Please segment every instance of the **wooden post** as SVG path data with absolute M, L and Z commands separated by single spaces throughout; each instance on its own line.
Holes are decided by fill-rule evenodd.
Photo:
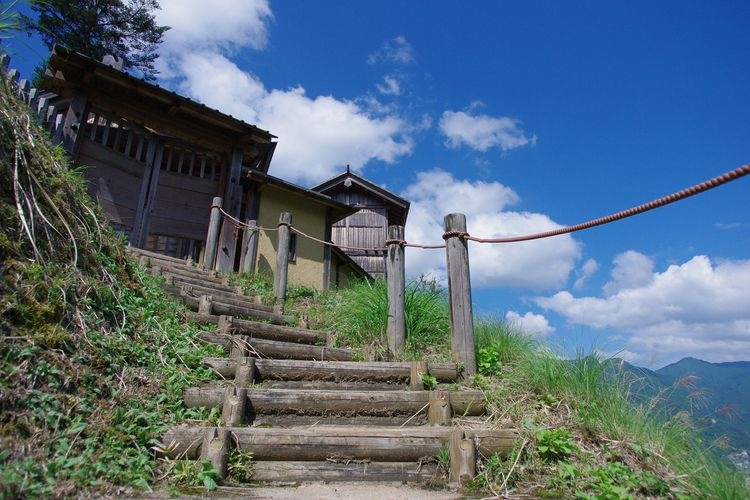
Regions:
M 220 315 L 218 321 L 218 329 L 221 333 L 228 334 L 232 334 L 232 329 L 233 317 L 228 315 Z
M 207 295 L 201 295 L 199 304 L 198 313 L 202 315 L 212 315 L 212 297 Z
M 79 90 L 74 90 L 72 99 L 66 115 L 62 130 L 62 139 L 63 145 L 73 159 L 76 160 L 78 145 L 78 135 L 82 125 L 85 121 L 88 115 L 86 94 Z
M 230 359 L 235 359 L 239 360 L 249 355 L 250 349 L 250 337 L 246 335 L 240 335 L 231 337 Z
M 477 373 L 474 341 L 473 318 L 469 261 L 467 241 L 458 235 L 453 235 L 446 238 L 446 243 L 448 282 L 451 322 L 451 339 L 453 360 L 462 364 L 465 378 Z M 456 213 L 444 216 L 445 229 L 446 233 L 466 233 L 466 218 L 464 214 Z
M 452 433 L 450 440 L 450 456 L 451 460 L 449 477 L 449 481 L 454 484 L 464 484 L 475 477 L 476 473 L 476 451 L 473 430 L 456 428 Z
M 274 293 L 277 305 L 284 302 L 286 296 L 286 292 L 288 272 L 288 265 L 290 238 L 290 226 L 292 222 L 292 214 L 287 212 L 280 213 L 278 231 L 278 243 L 276 265 L 276 271 L 274 277 Z
M 410 378 L 410 390 L 424 390 L 424 383 L 421 375 L 428 373 L 428 367 L 427 362 L 423 361 L 411 361 Z
M 400 243 L 404 238 L 404 226 L 389 226 L 387 232 L 387 245 L 386 268 L 388 307 L 387 330 L 387 341 L 390 354 L 396 356 L 402 353 L 404 348 L 406 333 L 405 308 L 404 306 L 405 282 L 404 248 Z
M 133 224 L 129 239 L 130 245 L 139 248 L 145 247 L 148 236 L 148 232 L 150 220 L 150 213 L 157 189 L 163 149 L 161 142 L 156 138 L 149 138 L 145 161 L 147 166 L 144 168 L 139 197 Z
M 243 154 L 242 149 L 234 149 L 232 152 L 231 160 L 227 174 L 224 195 L 224 199 L 226 203 L 225 210 L 234 218 L 239 219 L 241 206 L 242 192 L 240 182 Z M 229 272 L 234 270 L 237 241 L 238 232 L 233 224 L 224 224 L 221 229 L 218 248 L 216 264 L 215 268 L 224 272 Z
M 227 428 L 211 427 L 205 430 L 202 443 L 200 461 L 210 461 L 218 473 L 219 480 L 226 477 L 228 458 L 228 438 L 229 434 Z
M 220 210 L 222 206 L 223 201 L 221 197 L 213 197 L 208 230 L 206 241 L 206 249 L 203 264 L 204 269 L 210 270 L 214 269 L 218 244 L 218 237 L 222 219 Z
M 237 360 L 235 371 L 234 385 L 237 387 L 243 387 L 245 388 L 249 385 L 254 382 L 255 374 L 255 359 L 248 356 L 240 356 Z
M 450 401 L 450 392 L 439 390 L 429 392 L 428 422 L 431 426 L 445 426 L 450 425 L 452 416 L 452 409 Z
M 258 237 L 257 221 L 252 219 L 245 221 L 249 227 L 245 228 L 242 248 L 243 254 L 242 253 L 241 271 L 243 274 L 250 275 L 254 274 L 255 268 L 255 262 L 257 257 Z
M 245 419 L 245 411 L 247 396 L 247 388 L 243 387 L 237 387 L 233 385 L 225 388 L 221 418 L 227 426 L 234 426 L 243 424 Z

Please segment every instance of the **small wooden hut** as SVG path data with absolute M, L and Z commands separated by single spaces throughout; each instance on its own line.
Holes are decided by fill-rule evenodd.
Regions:
M 333 199 L 357 209 L 355 213 L 334 223 L 331 229 L 331 241 L 340 246 L 345 253 L 372 277 L 385 277 L 385 252 L 378 250 L 366 250 L 347 248 L 347 246 L 370 249 L 384 248 L 388 225 L 405 225 L 410 205 L 408 201 L 354 173 L 347 167 L 347 171 L 310 189 L 329 196 Z

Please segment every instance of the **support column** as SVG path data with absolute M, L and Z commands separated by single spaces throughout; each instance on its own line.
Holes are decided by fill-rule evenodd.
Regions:
M 206 241 L 205 251 L 203 259 L 203 268 L 207 270 L 213 270 L 215 266 L 215 262 L 218 245 L 218 241 L 219 233 L 222 223 L 221 209 L 223 201 L 221 197 L 214 197 L 212 203 L 209 224 Z
M 291 233 L 290 226 L 292 222 L 292 213 L 284 212 L 280 214 L 278 230 L 278 243 L 276 265 L 276 271 L 274 277 L 274 293 L 277 305 L 284 302 L 286 295 L 288 272 L 288 265 L 290 238 Z
M 225 206 L 225 210 L 234 218 L 239 219 L 240 213 L 242 194 L 242 190 L 240 184 L 240 180 L 243 156 L 243 151 L 240 149 L 233 150 L 224 194 Z M 233 224 L 223 224 L 220 234 L 216 265 L 216 269 L 225 272 L 229 272 L 234 270 L 238 231 Z
M 389 226 L 387 232 L 386 278 L 387 282 L 388 313 L 387 322 L 387 339 L 389 352 L 393 356 L 397 356 L 403 353 L 406 335 L 405 308 L 405 279 L 404 248 L 401 243 L 404 239 L 404 226 Z
M 459 235 L 466 233 L 466 218 L 464 214 L 454 213 L 445 216 L 444 220 L 446 233 L 450 235 L 445 238 L 446 244 L 449 298 L 451 317 L 451 339 L 453 360 L 463 365 L 463 376 L 467 377 L 477 373 L 474 340 L 473 317 L 469 261 L 467 241 Z

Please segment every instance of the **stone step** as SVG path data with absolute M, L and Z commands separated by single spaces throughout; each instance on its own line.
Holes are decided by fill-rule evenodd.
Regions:
M 243 335 L 233 335 L 221 333 L 203 333 L 200 338 L 206 342 L 222 346 L 226 349 L 234 352 L 239 356 L 247 355 L 256 358 L 288 359 L 321 361 L 325 360 L 342 361 L 352 361 L 361 355 L 361 352 L 352 349 L 332 348 L 324 346 L 318 346 L 254 338 Z
M 398 384 L 410 384 L 411 373 L 418 364 L 413 362 L 366 362 L 344 361 L 311 361 L 284 359 L 256 359 L 254 363 L 255 367 L 255 380 L 260 381 L 276 380 L 293 381 L 326 381 L 339 383 L 344 382 L 372 382 Z M 426 363 L 426 372 L 436 378 L 438 382 L 449 383 L 457 381 L 459 374 L 456 363 Z M 203 359 L 203 363 L 211 368 L 223 377 L 228 378 L 234 377 L 238 360 L 224 357 L 208 357 Z

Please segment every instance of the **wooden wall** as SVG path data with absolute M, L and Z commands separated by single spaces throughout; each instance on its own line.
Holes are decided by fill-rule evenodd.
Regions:
M 340 202 L 352 205 L 360 205 L 364 207 L 356 213 L 334 224 L 332 230 L 332 241 L 340 246 L 350 246 L 364 248 L 384 248 L 388 223 L 388 211 L 381 201 L 371 196 L 367 193 L 354 187 L 337 193 L 332 197 Z M 385 275 L 385 252 L 354 250 L 341 248 L 346 254 L 372 276 L 376 277 Z

